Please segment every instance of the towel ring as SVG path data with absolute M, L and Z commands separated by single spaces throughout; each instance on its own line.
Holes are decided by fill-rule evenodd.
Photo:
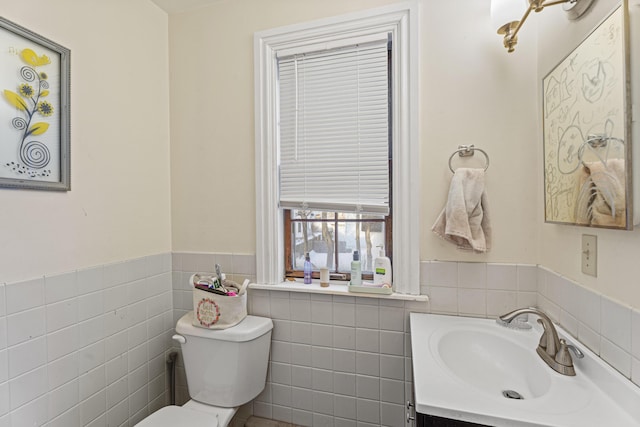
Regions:
M 606 147 L 609 141 L 614 141 L 624 145 L 624 140 L 619 138 L 614 137 L 610 137 L 605 135 L 589 134 L 587 138 L 584 143 L 589 144 L 593 148 L 599 148 Z M 583 148 L 584 144 L 579 147 Z
M 595 154 L 603 164 L 608 159 L 609 145 L 609 141 L 617 142 L 618 143 L 624 145 L 625 141 L 622 139 L 614 137 L 609 137 L 605 135 L 598 135 L 590 134 L 584 142 L 580 146 L 577 152 L 577 156 L 580 162 L 578 164 L 575 169 L 567 173 L 571 173 L 578 169 L 581 165 L 585 167 L 587 166 L 583 159 L 585 149 L 587 145 L 594 149 L 604 149 L 607 151 L 603 159 L 599 154 Z
M 479 148 L 474 147 L 474 145 L 459 145 L 457 150 L 453 152 L 449 159 L 449 168 L 453 174 L 455 172 L 451 163 L 456 153 L 461 157 L 473 156 L 475 151 L 479 151 L 484 155 L 486 160 L 486 164 L 484 168 L 484 172 L 488 169 L 490 162 L 488 154 L 483 150 Z

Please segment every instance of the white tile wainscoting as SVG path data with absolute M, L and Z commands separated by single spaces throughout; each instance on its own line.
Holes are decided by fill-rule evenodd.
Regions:
M 241 408 L 233 425 L 241 425 L 251 414 L 304 425 L 363 426 L 404 426 L 404 402 L 410 398 L 412 389 L 408 312 L 417 311 L 491 318 L 517 307 L 536 305 L 635 384 L 640 384 L 640 311 L 603 296 L 542 267 L 531 265 L 427 261 L 421 263 L 421 290 L 430 296 L 429 303 L 255 289 L 250 290 L 249 313 L 274 319 L 270 367 L 266 389 L 257 399 Z M 66 426 L 132 426 L 148 414 L 168 403 L 165 355 L 174 348 L 170 338 L 176 320 L 193 306 L 187 278 L 194 272 L 211 271 L 218 262 L 232 280 L 255 279 L 255 257 L 251 254 L 174 253 L 157 255 L 14 283 L 0 284 L 0 427 L 29 425 Z M 178 403 L 188 400 L 184 370 L 179 359 Z
M 425 261 L 421 265 L 421 291 L 431 297 L 428 303 L 367 298 L 360 296 L 341 296 L 252 289 L 249 294 L 249 313 L 270 317 L 274 320 L 270 366 L 266 389 L 257 399 L 242 408 L 237 418 L 245 419 L 252 415 L 305 425 L 360 426 L 405 426 L 403 403 L 410 399 L 412 386 L 408 315 L 411 310 L 465 316 L 494 317 L 519 307 L 536 305 L 547 311 L 555 320 L 628 378 L 639 384 L 640 374 L 640 312 L 613 301 L 537 265 Z M 255 262 L 252 255 L 174 253 L 173 264 L 175 320 L 191 308 L 192 300 L 187 284 L 188 277 L 196 271 L 211 271 L 216 261 L 237 281 L 255 278 Z M 187 399 L 184 373 L 181 369 L 179 397 Z
M 16 283 L 0 284 L 0 427 L 39 426 L 59 427 L 102 426 L 132 426 L 150 413 L 166 404 L 168 396 L 165 356 L 171 347 L 170 338 L 173 326 L 171 267 L 171 254 L 165 253 Z

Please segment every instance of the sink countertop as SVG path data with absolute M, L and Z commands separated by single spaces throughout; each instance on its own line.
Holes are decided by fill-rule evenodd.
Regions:
M 416 411 L 425 414 L 500 427 L 539 426 L 571 427 L 640 426 L 640 389 L 633 384 L 557 326 L 559 335 L 566 338 L 586 355 L 583 359 L 574 358 L 576 377 L 565 376 L 555 372 L 542 361 L 535 352 L 541 333 L 538 325 L 532 322 L 533 328 L 529 330 L 517 330 L 497 325 L 494 320 L 418 313 L 410 313 L 413 369 Z M 511 378 L 491 379 L 492 368 L 500 370 L 509 355 L 503 353 L 486 355 L 487 349 L 476 346 L 477 354 L 485 360 L 486 372 L 474 372 L 474 364 L 470 354 L 445 353 L 453 360 L 445 361 L 440 355 L 451 340 L 466 338 L 468 348 L 470 341 L 482 339 L 503 340 L 508 344 L 503 348 L 514 350 L 519 358 L 511 369 L 525 366 L 522 376 L 529 376 L 535 384 L 534 391 L 523 400 L 506 399 L 495 387 L 499 385 L 507 389 Z M 524 385 L 520 379 L 514 379 L 514 390 Z M 484 378 L 489 383 L 486 388 L 480 385 Z

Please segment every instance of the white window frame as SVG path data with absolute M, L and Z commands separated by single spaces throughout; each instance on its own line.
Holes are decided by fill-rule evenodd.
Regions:
M 255 119 L 256 225 L 256 281 L 261 284 L 277 284 L 283 282 L 284 274 L 283 214 L 278 205 L 277 98 L 277 52 L 317 49 L 318 45 L 331 46 L 341 40 L 382 32 L 392 32 L 392 64 L 393 86 L 392 90 L 393 204 L 393 279 L 396 292 L 419 295 L 419 208 L 420 202 L 419 179 L 419 57 L 419 17 L 418 2 L 412 1 L 366 11 L 268 30 L 256 33 L 254 39 L 255 107 Z

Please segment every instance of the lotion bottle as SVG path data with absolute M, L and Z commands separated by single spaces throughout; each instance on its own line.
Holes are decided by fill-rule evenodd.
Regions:
M 374 285 L 380 286 L 387 285 L 392 288 L 392 269 L 391 262 L 389 258 L 385 256 L 384 250 L 382 246 L 378 246 L 379 248 L 379 255 L 374 261 Z
M 312 282 L 312 266 L 309 253 L 305 253 L 305 260 L 303 269 L 304 273 L 304 284 L 311 284 Z
M 361 265 L 359 253 L 356 249 L 353 253 L 353 260 L 351 263 L 351 280 L 350 285 L 361 286 L 362 282 L 361 275 Z

